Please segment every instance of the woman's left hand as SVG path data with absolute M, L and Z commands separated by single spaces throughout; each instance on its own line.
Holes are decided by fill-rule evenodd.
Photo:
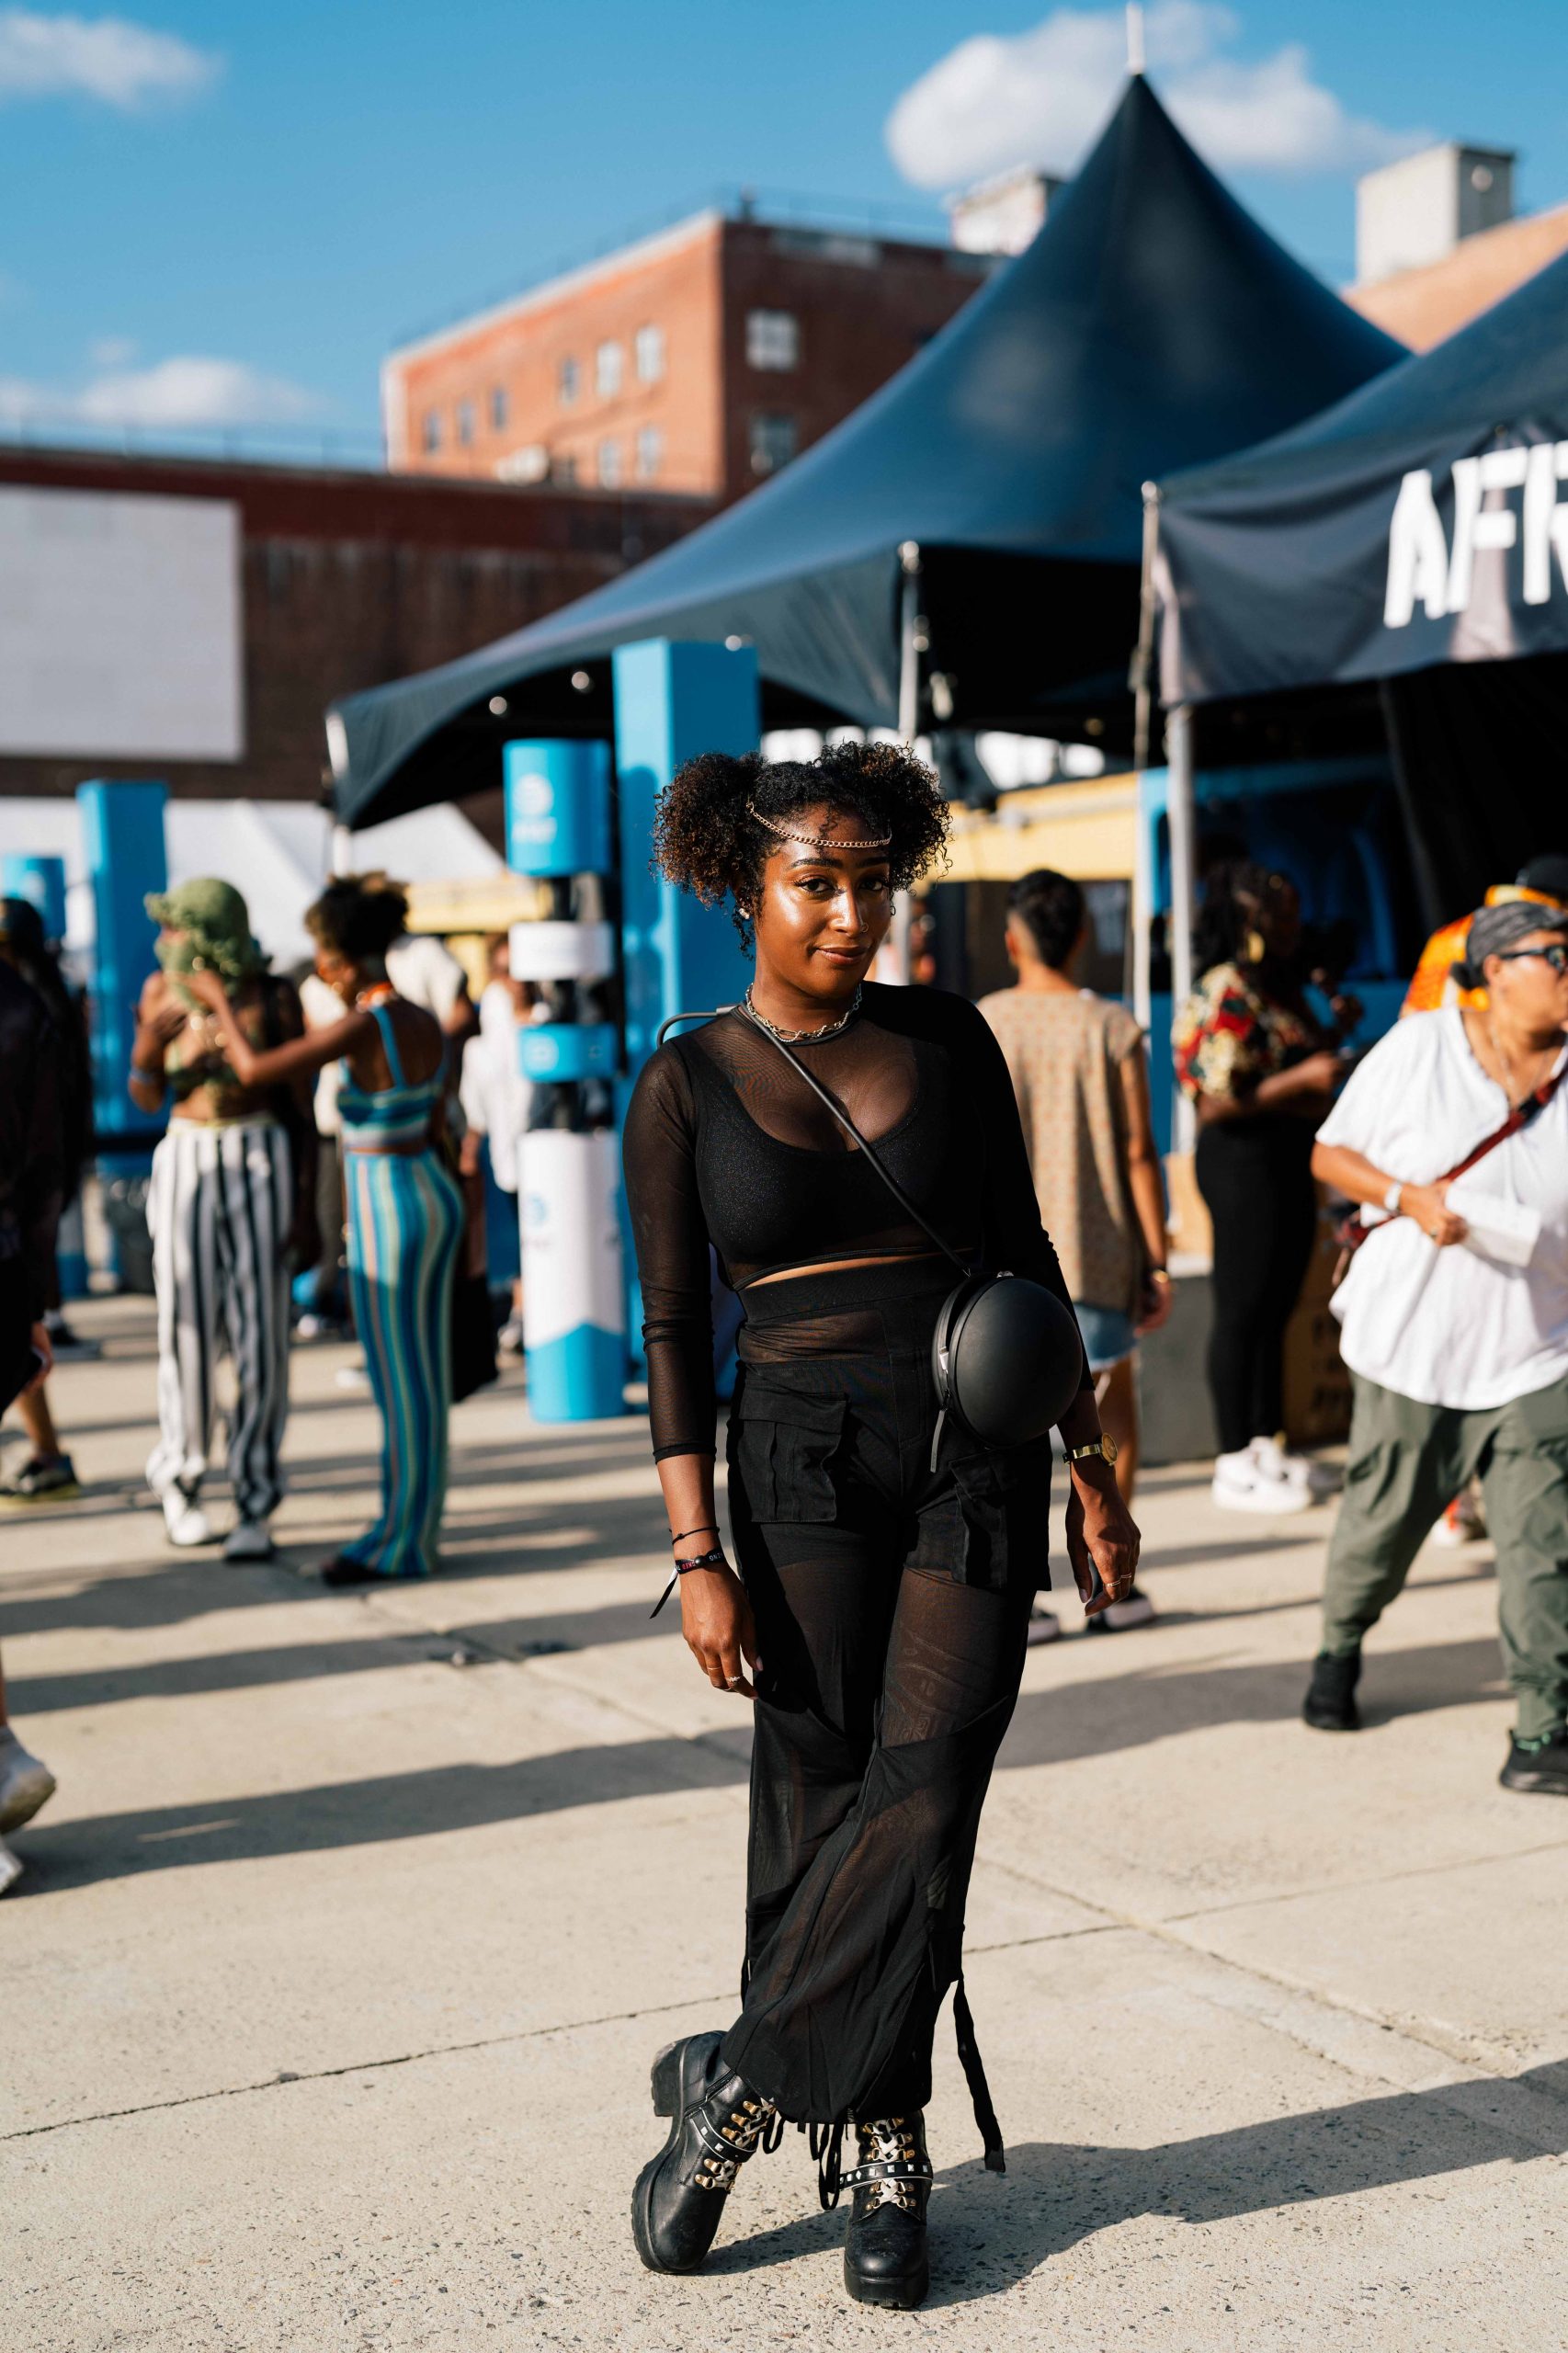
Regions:
M 177 976 L 182 986 L 211 1011 L 220 1013 L 227 1009 L 229 1001 L 222 976 L 210 968 L 191 970 Z
M 1169 1275 L 1162 1269 L 1148 1271 L 1143 1280 L 1136 1328 L 1140 1336 L 1151 1334 L 1161 1328 L 1169 1317 L 1173 1302 L 1173 1286 Z
M 1131 1589 L 1141 1549 L 1141 1537 L 1109 1466 L 1092 1461 L 1072 1466 L 1070 1492 L 1065 1510 L 1065 1531 L 1069 1562 L 1087 1616 L 1095 1615 L 1113 1602 L 1125 1599 Z M 1103 1589 L 1096 1595 L 1094 1585 L 1096 1571 Z

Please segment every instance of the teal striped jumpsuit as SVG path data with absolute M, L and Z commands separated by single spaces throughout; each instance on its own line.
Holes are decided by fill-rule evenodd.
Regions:
M 371 1008 L 384 1046 L 393 1085 L 375 1094 L 360 1089 L 345 1060 L 339 1094 L 347 1211 L 347 1261 L 353 1316 L 383 1426 L 381 1512 L 370 1530 L 344 1549 L 345 1555 L 391 1579 L 432 1574 L 446 1491 L 450 1389 L 450 1296 L 464 1213 L 458 1186 L 428 1134 L 442 1086 L 441 1074 L 418 1084 L 406 1083 L 389 1009 L 379 1004 Z

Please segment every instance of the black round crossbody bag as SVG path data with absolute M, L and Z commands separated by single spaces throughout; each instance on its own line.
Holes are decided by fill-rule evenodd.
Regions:
M 914 1204 L 842 1107 L 790 1048 L 742 1005 L 715 1010 L 737 1012 L 784 1057 L 860 1152 L 903 1211 L 958 1269 L 960 1279 L 941 1304 L 933 1336 L 931 1367 L 938 1410 L 932 1443 L 932 1469 L 948 1419 L 982 1446 L 1004 1450 L 1040 1438 L 1065 1415 L 1081 1385 L 1084 1358 L 1076 1321 L 1067 1305 L 1041 1285 L 1006 1270 L 989 1273 L 971 1264 L 941 1236 Z M 660 1027 L 656 1044 L 680 1021 L 715 1017 L 677 1014 Z

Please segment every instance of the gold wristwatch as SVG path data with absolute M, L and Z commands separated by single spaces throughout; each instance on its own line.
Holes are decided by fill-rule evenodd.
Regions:
M 1069 1464 L 1092 1457 L 1103 1460 L 1108 1467 L 1114 1467 L 1118 1458 L 1118 1449 L 1113 1438 L 1103 1433 L 1094 1440 L 1079 1446 L 1064 1449 L 1065 1459 Z

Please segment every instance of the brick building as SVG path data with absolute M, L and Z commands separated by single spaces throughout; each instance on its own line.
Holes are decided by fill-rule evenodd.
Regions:
M 382 397 L 388 461 L 392 470 L 568 484 L 648 487 L 731 501 L 817 438 L 883 384 L 952 316 L 994 264 L 987 255 L 710 211 L 392 353 L 382 367 Z
M 1568 204 L 1518 218 L 1513 214 L 1514 154 L 1508 150 L 1446 142 L 1365 176 L 1358 187 L 1358 279 L 1345 297 L 1359 313 L 1419 352 L 1431 348 L 1505 297 L 1568 248 Z
M 317 801 L 325 755 L 324 712 L 335 699 L 471 652 L 603 584 L 707 518 L 710 502 L 646 494 L 519 489 L 497 484 L 165 458 L 119 458 L 65 450 L 0 450 L 0 606 L 11 618 L 0 647 L 0 833 L 6 797 L 67 793 L 92 776 L 158 776 L 176 797 Z

